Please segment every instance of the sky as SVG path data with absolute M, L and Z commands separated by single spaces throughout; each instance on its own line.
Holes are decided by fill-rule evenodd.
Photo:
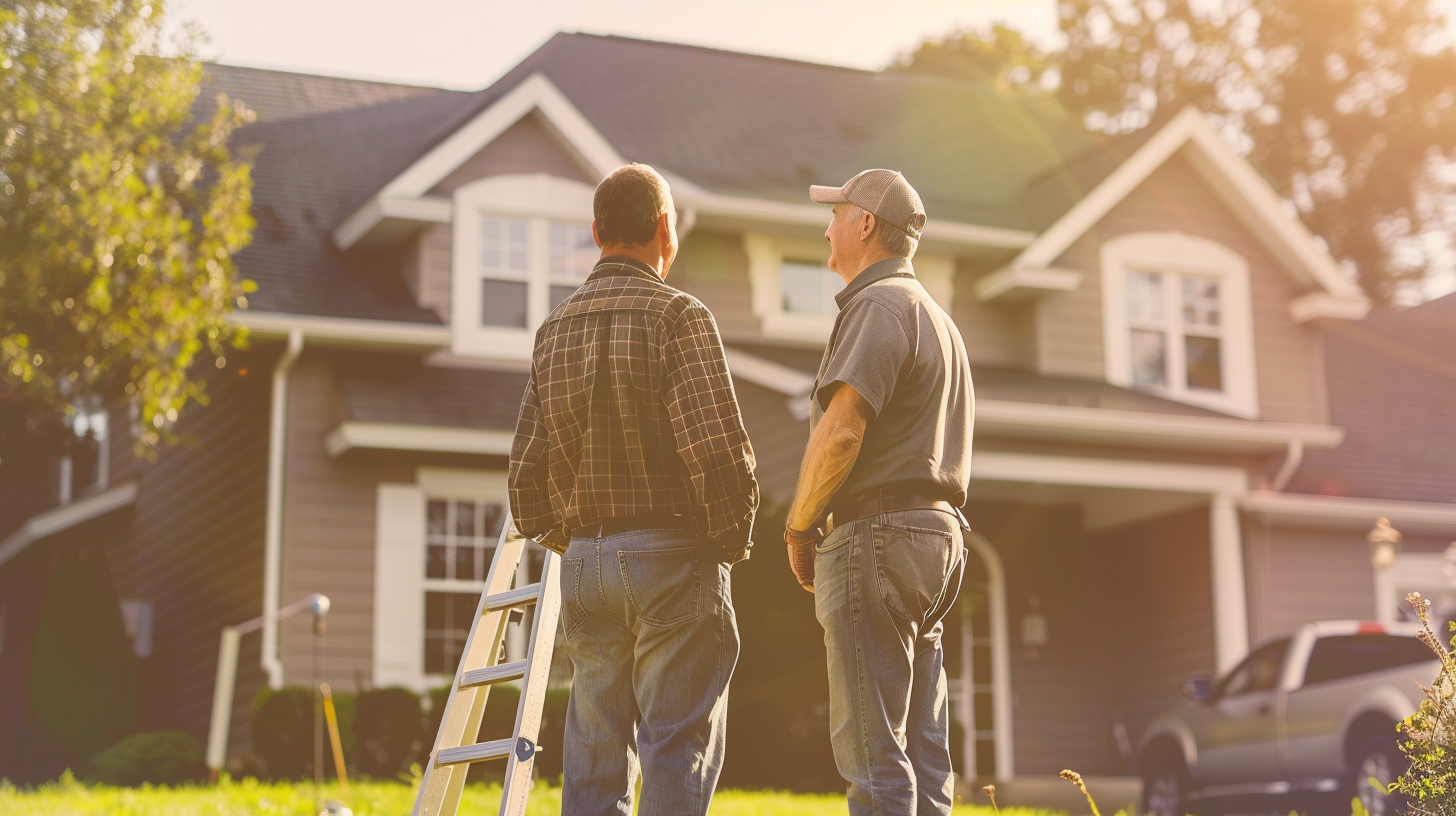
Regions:
M 878 70 L 926 38 L 942 36 L 954 29 L 985 26 L 994 21 L 1006 21 L 1048 43 L 1057 37 L 1054 0 L 900 0 L 896 2 L 853 0 L 407 0 L 172 0 L 168 17 L 198 21 L 212 41 L 203 54 L 224 63 L 472 90 L 485 87 L 560 30 L 612 34 L 678 42 Z

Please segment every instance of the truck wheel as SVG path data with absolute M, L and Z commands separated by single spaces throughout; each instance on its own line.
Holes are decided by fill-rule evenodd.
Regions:
M 1399 795 L 1389 792 L 1389 786 L 1406 769 L 1406 760 L 1400 752 L 1393 735 L 1389 737 L 1372 737 L 1363 742 L 1352 755 L 1347 786 L 1351 796 L 1359 799 L 1370 816 L 1394 816 L 1401 802 Z
M 1168 756 L 1153 757 L 1147 764 L 1142 777 L 1142 816 L 1187 816 L 1188 773 L 1181 760 Z

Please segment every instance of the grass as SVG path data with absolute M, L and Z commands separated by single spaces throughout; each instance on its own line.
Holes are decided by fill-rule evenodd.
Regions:
M 68 778 L 32 789 L 20 789 L 0 782 L 0 812 L 9 816 L 312 816 L 317 812 L 311 783 L 269 783 L 252 780 L 226 780 L 215 786 L 133 789 L 86 785 Z M 715 796 L 711 813 L 716 816 L 840 816 L 847 812 L 843 796 L 733 790 L 722 790 Z M 414 788 L 405 783 L 371 781 L 351 783 L 347 804 L 356 816 L 407 816 L 413 804 Z M 461 802 L 460 814 L 492 814 L 497 811 L 500 793 L 499 785 L 469 785 Z M 538 785 L 532 792 L 527 814 L 560 814 L 560 788 Z M 1000 816 L 1066 816 L 1059 811 L 1003 808 Z M 996 816 L 989 806 L 959 805 L 955 816 Z M 337 785 L 327 785 L 320 789 L 319 800 L 342 799 Z

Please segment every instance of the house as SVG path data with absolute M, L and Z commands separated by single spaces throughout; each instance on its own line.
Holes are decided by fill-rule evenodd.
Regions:
M 1379 515 L 1406 533 L 1397 573 L 1419 573 L 1456 533 L 1456 493 L 1449 478 L 1424 481 L 1376 450 L 1411 426 L 1380 421 L 1428 367 L 1388 368 L 1383 403 L 1369 403 L 1344 343 L 1370 305 L 1252 166 L 1231 151 L 1195 109 L 1127 141 L 1096 138 L 1048 100 L 1005 97 L 983 86 L 898 72 L 876 73 L 634 39 L 561 33 L 487 89 L 474 94 L 214 65 L 205 97 L 225 91 L 261 113 L 238 140 L 257 149 L 254 241 L 238 264 L 260 287 L 236 318 L 253 340 L 210 384 L 213 404 L 184 418 L 181 430 L 195 441 L 142 466 L 118 427 L 106 440 L 104 469 L 70 499 L 0 527 L 0 591 L 33 583 L 50 547 L 85 530 L 104 547 L 141 663 L 144 720 L 204 734 L 219 630 L 318 591 L 333 599 L 327 634 L 330 676 L 423 690 L 444 681 L 456 661 L 506 506 L 505 469 L 534 326 L 588 273 L 596 254 L 589 231 L 594 182 L 625 160 L 652 163 L 672 182 L 683 245 L 668 282 L 700 297 L 718 317 L 767 498 L 787 501 L 807 437 L 807 394 L 833 319 L 838 279 L 825 269 L 827 210 L 806 202 L 809 183 L 839 183 L 868 166 L 900 168 L 922 193 L 931 219 L 914 262 L 920 278 L 963 330 L 978 393 L 969 571 L 946 641 L 958 764 L 974 779 L 1048 779 L 1064 767 L 1115 777 L 1132 773 L 1120 747 L 1177 697 L 1186 674 L 1235 666 L 1253 643 L 1313 618 L 1388 616 L 1364 536 Z M 233 733 L 243 734 L 246 700 L 261 686 L 309 682 L 314 643 L 307 620 L 290 619 L 245 642 Z M 28 613 L 13 612 L 3 649 L 23 649 Z M 0 672 L 0 700 L 20 700 L 19 682 Z

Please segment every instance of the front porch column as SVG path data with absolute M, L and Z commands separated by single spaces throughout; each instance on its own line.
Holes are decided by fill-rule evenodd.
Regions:
M 1217 672 L 1221 674 L 1234 667 L 1248 653 L 1248 634 L 1246 588 L 1239 516 L 1235 498 L 1230 493 L 1213 494 L 1210 508 L 1213 623 Z

